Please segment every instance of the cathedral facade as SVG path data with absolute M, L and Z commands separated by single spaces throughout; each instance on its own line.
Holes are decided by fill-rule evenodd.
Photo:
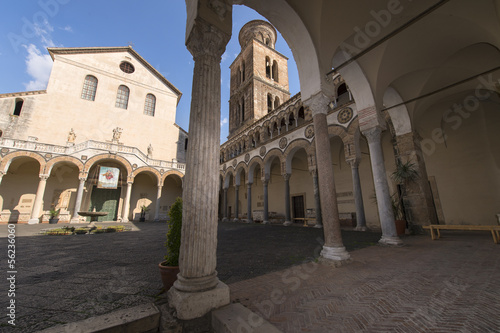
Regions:
M 47 222 L 50 211 L 59 210 L 60 222 L 77 222 L 85 220 L 78 211 L 108 212 L 100 220 L 126 221 L 139 219 L 142 211 L 148 219 L 165 219 L 169 207 L 182 192 L 182 179 L 184 175 L 188 133 L 175 124 L 176 108 L 182 93 L 130 47 L 119 47 L 97 48 L 48 48 L 54 63 L 46 90 L 0 94 L 0 147 L 1 151 L 0 174 L 0 222 Z

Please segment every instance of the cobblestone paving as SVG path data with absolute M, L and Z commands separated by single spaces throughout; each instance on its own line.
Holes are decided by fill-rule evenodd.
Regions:
M 155 301 L 161 292 L 161 282 L 157 266 L 165 254 L 166 223 L 135 223 L 135 231 L 120 233 L 62 236 L 33 236 L 42 228 L 62 227 L 66 224 L 16 225 L 16 327 L 7 324 L 6 308 L 8 299 L 6 295 L 9 287 L 5 277 L 7 260 L 7 225 L 0 225 L 0 245 L 3 276 L 0 280 L 0 306 L 3 310 L 0 322 L 0 332 L 32 332 L 63 323 L 72 322 L 124 308 Z M 311 259 L 318 254 L 322 241 L 322 230 L 312 228 L 254 225 L 238 223 L 220 223 L 219 227 L 218 246 L 218 270 L 220 279 L 228 284 L 282 269 Z M 379 239 L 380 234 L 351 232 L 343 233 L 347 248 L 352 249 L 372 245 Z
M 432 242 L 429 236 L 405 238 L 406 246 L 398 248 L 375 246 L 352 252 L 353 263 L 338 268 L 312 263 L 298 265 L 293 268 L 230 284 L 232 301 L 239 302 L 262 315 L 284 332 L 465 332 L 500 332 L 500 246 L 494 244 L 489 233 L 459 232 L 443 232 L 445 238 Z

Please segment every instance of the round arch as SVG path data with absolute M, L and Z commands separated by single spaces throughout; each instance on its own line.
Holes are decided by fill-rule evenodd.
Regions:
M 80 173 L 82 173 L 84 168 L 84 164 L 78 159 L 74 157 L 70 156 L 60 156 L 52 159 L 48 161 L 45 167 L 46 173 L 50 174 L 54 166 L 59 163 L 64 162 L 68 162 L 75 165 L 78 169 Z
M 284 173 L 291 174 L 292 170 L 292 160 L 295 153 L 301 149 L 304 149 L 308 155 L 312 155 L 315 156 L 314 145 L 308 141 L 304 139 L 297 139 L 290 143 L 286 149 L 284 153 L 285 167 Z
M 46 162 L 45 160 L 40 154 L 32 152 L 22 151 L 18 151 L 16 152 L 10 153 L 5 156 L 4 157 L 0 163 L 0 171 L 6 173 L 12 161 L 20 157 L 27 157 L 35 160 L 39 162 L 40 166 L 40 174 L 45 174 L 46 166 Z
M 103 160 L 115 160 L 122 163 L 125 168 L 127 172 L 127 176 L 130 177 L 133 171 L 129 161 L 122 157 L 117 155 L 105 154 L 101 154 L 93 157 L 86 162 L 84 168 L 84 172 L 88 173 L 91 167 L 97 162 Z
M 272 148 L 266 155 L 263 162 L 264 166 L 264 175 L 266 179 L 270 179 L 270 174 L 272 162 L 277 158 L 278 158 L 280 169 L 281 171 L 282 167 L 281 167 L 283 160 L 283 154 L 280 149 L 276 148 Z
M 248 166 L 248 183 L 253 183 L 254 181 L 254 173 L 257 166 L 261 168 L 262 171 L 263 167 L 263 160 L 259 156 L 255 156 L 249 161 Z
M 136 179 L 135 178 L 138 174 L 147 172 L 150 173 L 154 174 L 159 185 L 162 178 L 162 176 L 159 171 L 153 168 L 148 166 L 143 166 L 145 167 L 141 167 L 134 170 L 130 176 L 132 179 Z
M 176 176 L 180 178 L 183 183 L 184 178 L 184 174 L 183 174 L 177 170 L 170 170 L 161 175 L 161 184 L 163 184 L 166 178 L 170 176 Z

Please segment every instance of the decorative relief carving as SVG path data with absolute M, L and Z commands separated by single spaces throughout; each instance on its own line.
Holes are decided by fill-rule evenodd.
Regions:
M 246 157 L 244 158 L 246 163 L 248 163 L 250 159 L 250 155 L 248 153 L 244 156 Z
M 225 18 L 227 14 L 228 10 L 226 5 L 224 1 L 220 0 L 212 0 L 210 1 L 209 2 L 209 6 L 212 11 L 216 13 L 220 20 L 223 21 Z
M 337 115 L 337 119 L 340 124 L 345 124 L 349 122 L 353 117 L 353 110 L 350 108 L 346 108 L 344 109 L 339 111 Z
M 306 127 L 305 132 L 304 134 L 306 138 L 310 139 L 314 137 L 315 133 L 314 132 L 314 126 L 312 125 L 310 125 Z
M 225 163 L 223 166 L 223 171 L 226 171 L 227 167 L 227 166 Z
M 236 167 L 237 163 L 237 161 L 235 158 L 232 162 L 232 166 L 235 167 Z
M 2 148 L 1 151 L 1 153 L 5 154 L 9 152 L 9 149 L 7 148 Z
M 286 148 L 287 144 L 288 144 L 287 139 L 288 138 L 284 137 L 280 139 L 279 144 L 280 149 L 284 150 Z
M 52 154 L 48 153 L 46 155 L 45 153 L 45 158 L 48 159 L 52 158 Z
M 266 153 L 266 147 L 264 146 L 262 146 L 259 151 L 260 156 L 261 156 L 263 157 Z

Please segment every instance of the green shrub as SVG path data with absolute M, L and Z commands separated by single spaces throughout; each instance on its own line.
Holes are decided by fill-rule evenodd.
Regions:
M 164 258 L 169 266 L 179 266 L 179 257 L 181 241 L 182 217 L 182 200 L 179 196 L 171 207 L 168 214 L 170 218 L 168 225 L 167 241 L 165 243 L 167 250 L 167 254 Z

